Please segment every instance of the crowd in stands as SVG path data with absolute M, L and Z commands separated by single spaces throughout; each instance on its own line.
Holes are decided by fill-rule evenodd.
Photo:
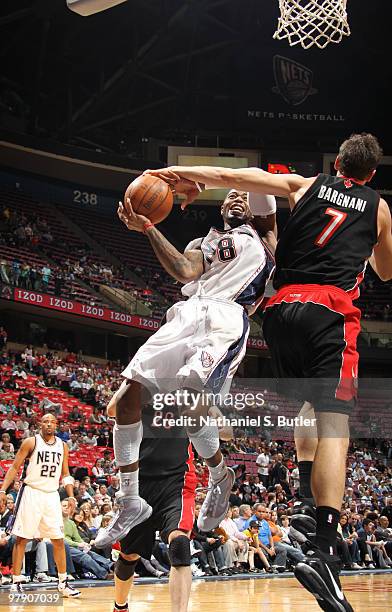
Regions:
M 67 502 L 65 490 L 60 488 L 64 520 L 68 570 L 71 576 L 103 579 L 111 576 L 113 561 L 118 553 L 116 549 L 96 550 L 94 540 L 99 529 L 106 525 L 116 508 L 116 494 L 120 487 L 113 458 L 112 423 L 106 416 L 107 401 L 119 385 L 121 368 L 119 364 L 99 365 L 82 361 L 73 352 L 66 352 L 61 358 L 58 352 L 47 348 L 44 353 L 29 345 L 22 351 L 14 353 L 6 349 L 7 331 L 0 327 L 0 340 L 4 349 L 0 353 L 0 467 L 3 472 L 8 468 L 22 440 L 39 432 L 39 416 L 48 411 L 58 415 L 58 435 L 70 448 L 70 465 L 75 478 L 76 511 Z M 195 576 L 218 574 L 226 576 L 245 572 L 253 574 L 262 572 L 273 573 L 290 570 L 303 556 L 300 537 L 289 525 L 294 514 L 299 484 L 299 476 L 293 441 L 273 441 L 262 443 L 258 437 L 243 437 L 222 443 L 222 450 L 235 470 L 236 478 L 227 515 L 217 530 L 201 534 L 195 521 L 192 537 L 192 569 Z M 339 553 L 346 569 L 373 568 L 387 568 L 392 566 L 392 445 L 390 440 L 370 441 L 365 445 L 354 439 L 349 451 L 345 492 L 339 529 Z M 56 574 L 51 543 L 34 541 L 29 546 L 25 567 L 26 574 L 34 574 L 36 580 L 42 581 Z M 7 568 L 10 564 L 13 539 L 4 531 L 11 515 L 20 484 L 17 480 L 8 495 L 6 507 L 0 509 L 0 563 Z M 170 568 L 167 546 L 157 537 L 152 560 L 141 560 L 137 570 L 140 575 L 165 576 Z M 197 459 L 195 467 L 200 488 L 208 485 L 208 468 Z M 202 488 L 197 494 L 196 517 L 204 496 Z
M 77 236 L 73 236 L 74 243 L 71 252 L 65 238 L 56 227 L 52 228 L 45 217 L 34 212 L 27 212 L 3 205 L 0 217 L 1 228 L 0 239 L 0 279 L 5 287 L 12 286 L 81 301 L 94 305 L 107 305 L 98 295 L 101 284 L 127 291 L 133 300 L 133 308 L 137 311 L 140 305 L 149 308 L 153 316 L 160 318 L 169 304 L 157 291 L 161 285 L 162 280 L 154 269 L 136 267 L 133 272 L 141 278 L 140 286 L 128 279 L 125 270 L 116 266 L 104 259 L 103 255 L 94 253 L 91 247 Z M 88 285 L 94 290 L 94 294 L 81 292 L 79 280 Z

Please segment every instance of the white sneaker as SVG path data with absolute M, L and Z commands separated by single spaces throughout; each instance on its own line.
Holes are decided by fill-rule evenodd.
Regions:
M 355 570 L 359 570 L 363 568 L 362 567 L 356 563 L 353 563 L 351 567 L 351 568 Z
M 73 575 L 69 574 L 68 573 L 66 580 L 69 581 L 74 581 L 75 579 Z
M 200 577 L 205 576 L 205 573 L 199 568 L 198 568 L 196 564 L 192 564 L 191 566 L 192 574 L 195 577 Z
M 49 576 L 44 572 L 40 572 L 36 574 L 33 579 L 33 582 L 54 582 L 58 580 L 54 577 Z
M 63 597 L 70 598 L 75 598 L 80 596 L 81 592 L 68 584 L 66 580 L 65 582 L 61 583 L 58 584 L 58 590 L 62 595 Z
M 207 495 L 199 511 L 197 523 L 199 530 L 206 532 L 211 531 L 216 528 L 225 517 L 227 512 L 231 492 L 235 479 L 234 471 L 228 466 L 227 471 L 224 477 L 219 483 L 213 483 L 210 478 Z
M 103 548 L 112 544 L 126 536 L 132 528 L 148 519 L 152 513 L 152 508 L 142 497 L 135 497 L 119 496 L 117 499 L 118 507 L 117 511 L 106 528 L 101 530 L 99 534 L 95 539 L 95 547 L 99 548 Z

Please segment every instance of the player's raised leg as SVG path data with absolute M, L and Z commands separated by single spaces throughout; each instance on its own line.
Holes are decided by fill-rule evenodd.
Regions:
M 213 424 L 206 424 L 202 426 L 198 425 L 192 428 L 188 428 L 188 436 L 199 456 L 204 459 L 209 469 L 210 474 L 208 491 L 199 513 L 198 520 L 198 526 L 201 531 L 210 531 L 219 525 L 226 515 L 231 492 L 235 479 L 235 475 L 232 469 L 227 467 L 220 449 L 219 436 L 219 431 L 217 425 Z M 204 406 L 196 413 L 199 417 L 201 413 L 205 416 L 208 412 L 208 407 Z
M 141 386 L 138 382 L 125 380 L 108 405 L 108 415 L 117 417 L 113 434 L 115 459 L 119 467 L 120 485 L 120 494 L 117 498 L 119 508 L 107 528 L 95 541 L 96 547 L 104 547 L 124 537 L 132 528 L 146 520 L 152 514 L 152 508 L 139 494 L 139 451 L 143 436 L 143 428 L 141 418 Z

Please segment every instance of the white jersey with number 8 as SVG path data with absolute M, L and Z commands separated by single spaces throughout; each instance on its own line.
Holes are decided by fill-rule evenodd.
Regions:
M 215 228 L 211 228 L 207 236 L 193 241 L 184 250 L 198 249 L 202 251 L 204 259 L 204 272 L 199 279 L 190 282 L 182 288 L 182 295 L 189 297 L 193 296 L 214 298 L 237 303 L 244 306 L 254 305 L 263 296 L 266 283 L 273 267 L 273 260 L 268 254 L 265 247 L 254 228 L 247 223 L 236 228 L 220 231 Z

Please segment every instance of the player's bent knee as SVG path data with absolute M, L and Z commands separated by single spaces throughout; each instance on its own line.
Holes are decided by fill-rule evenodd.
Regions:
M 172 567 L 185 567 L 190 566 L 191 562 L 190 541 L 188 537 L 184 535 L 179 535 L 172 540 L 169 545 L 169 557 Z
M 139 556 L 136 559 L 130 560 L 127 559 L 122 556 L 120 556 L 115 564 L 114 572 L 117 578 L 122 581 L 126 581 L 130 579 L 134 575 L 136 566 L 139 560 Z

